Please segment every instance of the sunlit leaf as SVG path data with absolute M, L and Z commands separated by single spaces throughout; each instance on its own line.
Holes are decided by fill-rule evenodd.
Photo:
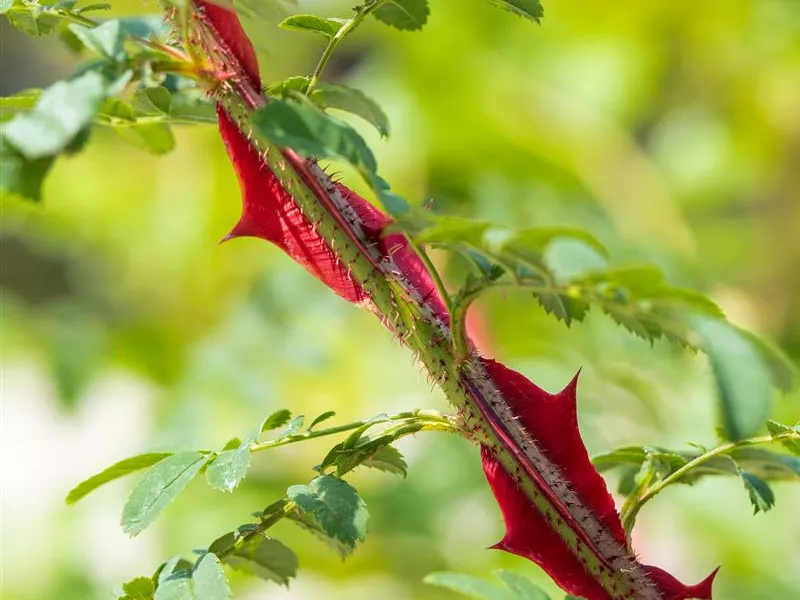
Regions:
M 148 453 L 134 456 L 120 461 L 87 479 L 83 481 L 73 488 L 66 496 L 66 503 L 70 505 L 75 503 L 88 494 L 106 483 L 125 476 L 145 468 L 150 467 L 170 456 L 172 453 Z
M 123 531 L 131 535 L 138 534 L 154 521 L 164 508 L 172 502 L 197 474 L 208 460 L 208 456 L 198 452 L 180 452 L 162 460 L 144 474 L 131 493 L 123 509 L 122 520 Z
M 283 20 L 279 25 L 283 29 L 289 30 L 310 32 L 322 35 L 330 39 L 334 37 L 341 27 L 342 23 L 331 19 L 327 19 L 313 15 L 302 14 L 304 15 L 293 15 Z

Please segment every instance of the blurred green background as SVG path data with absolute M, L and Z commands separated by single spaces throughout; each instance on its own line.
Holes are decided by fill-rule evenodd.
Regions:
M 117 527 L 122 503 L 133 481 L 116 482 L 68 510 L 62 498 L 74 483 L 121 457 L 151 449 L 218 446 L 281 406 L 312 415 L 334 408 L 342 421 L 415 407 L 446 408 L 441 397 L 374 317 L 341 301 L 278 251 L 257 239 L 216 245 L 237 219 L 239 200 L 236 180 L 213 127 L 179 128 L 176 151 L 158 159 L 125 144 L 111 131 L 97 131 L 84 154 L 57 162 L 40 207 L 5 200 L 2 215 L 3 554 L 5 599 L 109 600 L 119 582 L 152 571 L 164 558 L 203 546 L 281 495 L 288 485 L 307 481 L 329 445 L 324 440 L 259 454 L 242 488 L 230 497 L 197 481 L 148 531 L 131 541 Z M 622 1 L 550 0 L 540 28 L 474 0 L 433 0 L 430 21 L 422 33 L 402 34 L 371 20 L 331 62 L 328 78 L 360 87 L 381 102 L 391 117 L 394 133 L 386 142 L 355 120 L 376 151 L 383 174 L 403 196 L 445 212 L 482 217 L 517 226 L 567 224 L 585 227 L 609 246 L 614 264 L 656 263 L 676 282 L 708 291 L 733 321 L 774 339 L 800 363 L 800 6 L 796 0 Z M 501 537 L 500 516 L 483 478 L 476 449 L 451 436 L 424 434 L 400 443 L 411 464 L 407 480 L 375 472 L 357 472 L 351 480 L 366 498 L 372 516 L 368 541 L 344 563 L 323 544 L 286 523 L 274 533 L 298 552 L 302 570 L 289 589 L 234 577 L 239 599 L 380 598 L 395 600 L 456 597 L 420 582 L 429 571 L 450 569 L 488 576 L 494 567 L 511 568 L 554 588 L 532 563 L 485 548 Z M 706 360 L 667 345 L 642 343 L 597 313 L 570 330 L 551 319 L 525 294 L 490 297 L 479 306 L 485 341 L 495 355 L 554 392 L 581 366 L 581 428 L 593 453 L 630 443 L 685 447 L 686 441 L 714 444 L 714 393 Z M 640 557 L 694 583 L 721 563 L 716 592 L 719 600 L 793 599 L 800 596 L 800 485 L 776 484 L 777 508 L 755 517 L 739 481 L 716 479 L 668 490 L 643 511 L 635 536 Z M 0 68 L 3 95 L 49 84 L 76 64 L 54 39 L 30 40 L 3 23 Z M 267 82 L 311 71 L 321 49 L 320 39 L 281 31 L 262 18 L 249 22 Z M 774 417 L 789 423 L 800 419 L 800 394 L 776 397 Z M 345 17 L 352 2 L 301 2 L 298 11 Z M 156 8 L 127 1 L 113 3 L 117 16 Z

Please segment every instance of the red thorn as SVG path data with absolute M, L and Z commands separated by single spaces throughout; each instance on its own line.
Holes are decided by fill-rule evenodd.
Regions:
M 576 394 L 579 378 L 583 369 L 580 367 L 576 373 L 570 381 L 562 390 L 559 394 L 561 395 L 568 394 Z

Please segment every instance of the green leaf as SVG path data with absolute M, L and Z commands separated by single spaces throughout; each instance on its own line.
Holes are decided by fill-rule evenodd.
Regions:
M 290 148 L 306 156 L 344 160 L 354 166 L 363 174 L 374 174 L 377 167 L 375 159 L 371 151 L 359 134 L 347 124 L 325 113 L 310 103 L 301 103 L 275 98 L 254 114 L 252 120 L 253 125 L 266 137 L 278 146 Z
M 407 473 L 407 464 L 403 456 L 397 449 L 389 445 L 378 448 L 373 455 L 362 463 L 366 467 L 374 468 L 382 471 L 400 475 L 405 477 Z
M 326 411 L 314 418 L 310 425 L 308 426 L 307 430 L 312 431 L 315 426 L 335 416 L 336 415 L 335 411 Z
M 238 570 L 245 571 L 268 581 L 272 581 L 287 587 L 290 579 L 296 576 L 299 561 L 293 551 L 277 540 L 260 536 L 250 541 L 232 554 L 225 557 L 223 562 Z
M 538 23 L 544 15 L 544 10 L 539 0 L 483 0 L 494 6 Z
M 694 329 L 701 338 L 701 347 L 709 357 L 718 392 L 723 426 L 728 439 L 737 440 L 752 436 L 761 428 L 771 411 L 773 393 L 769 371 L 752 344 L 733 327 L 722 321 L 703 317 L 693 318 Z
M 767 428 L 770 434 L 774 437 L 788 434 L 792 436 L 791 438 L 785 438 L 778 441 L 788 450 L 794 454 L 800 456 L 800 427 L 790 427 L 781 423 L 771 420 L 767 420 Z
M 13 119 L 0 125 L 0 134 L 7 143 L 14 147 L 27 159 L 39 159 L 55 155 L 65 150 L 86 127 L 91 124 L 107 92 L 108 87 L 103 77 L 95 71 L 90 71 L 74 79 L 58 82 L 42 93 L 33 110 L 16 115 Z
M 194 595 L 197 600 L 228 600 L 233 596 L 230 589 L 221 564 L 219 560 L 215 554 L 209 552 L 200 557 L 194 569 L 192 576 L 192 584 Z
M 289 437 L 298 433 L 302 427 L 304 423 L 305 419 L 305 415 L 299 415 L 290 421 L 281 432 L 277 435 L 277 439 Z
M 15 196 L 35 202 L 41 201 L 43 181 L 55 161 L 53 157 L 48 157 L 30 160 L 26 158 L 7 142 L 4 138 L 0 137 L 0 190 L 4 195 Z
M 163 38 L 168 31 L 162 18 L 154 17 L 141 17 L 109 20 L 93 28 L 89 28 L 76 24 L 69 25 L 69 29 L 83 44 L 86 48 L 104 58 L 116 61 L 124 61 L 127 56 L 124 46 L 126 40 L 133 37 L 153 40 Z
M 193 567 L 192 563 L 184 559 L 180 556 L 174 556 L 161 565 L 159 567 L 153 577 L 154 580 L 157 581 L 159 586 L 172 576 L 179 573 L 186 574 L 189 576 Z
M 207 462 L 208 456 L 198 452 L 188 451 L 175 454 L 159 462 L 144 474 L 131 493 L 123 509 L 122 520 L 123 531 L 131 535 L 138 534 L 154 521 L 164 508 L 172 502 Z
M 138 577 L 122 584 L 122 589 L 125 595 L 125 600 L 152 600 L 155 593 L 155 584 L 152 578 L 146 577 Z
M 174 149 L 175 145 L 175 139 L 171 129 L 166 123 L 141 123 L 127 127 L 117 128 L 116 131 L 123 139 L 155 155 L 163 155 L 168 153 Z
M 297 505 L 299 512 L 305 516 L 313 523 L 319 526 L 320 530 L 352 551 L 358 541 L 363 541 L 367 530 L 368 513 L 364 502 L 354 488 L 340 478 L 328 475 L 322 475 L 312 480 L 308 485 L 298 485 L 290 487 L 287 492 L 289 499 Z
M 276 429 L 288 423 L 291 418 L 291 412 L 286 409 L 281 409 L 269 415 L 264 421 L 261 427 L 261 432 Z
M 428 584 L 438 586 L 478 600 L 518 600 L 518 596 L 511 592 L 481 578 L 454 572 L 436 572 L 426 575 L 423 581 Z
M 134 456 L 120 461 L 105 469 L 99 473 L 83 481 L 73 488 L 67 495 L 65 500 L 68 505 L 72 505 L 94 490 L 107 483 L 114 480 L 125 476 L 144 468 L 150 467 L 172 455 L 169 453 L 148 453 Z
M 785 392 L 789 391 L 796 387 L 798 383 L 798 373 L 796 365 L 791 360 L 780 348 L 768 341 L 753 333 L 743 329 L 737 328 L 737 331 L 747 338 L 753 346 L 760 354 L 763 360 L 771 372 L 774 385 L 779 389 Z
M 11 25 L 30 36 L 39 37 L 51 33 L 62 19 L 62 14 L 69 14 L 69 10 L 63 2 L 53 5 L 40 5 L 37 1 L 27 2 L 20 0 L 5 0 L 0 6 L 0 14 L 5 14 Z
M 329 39 L 333 38 L 342 26 L 341 22 L 312 15 L 303 14 L 290 16 L 279 23 L 279 27 L 288 30 L 299 31 L 303 31 L 320 34 Z
M 749 498 L 754 509 L 754 514 L 761 512 L 766 512 L 774 506 L 775 500 L 774 495 L 769 485 L 763 480 L 756 476 L 742 470 L 739 470 L 740 477 L 748 494 Z
M 310 98 L 312 102 L 321 108 L 341 110 L 358 116 L 374 126 L 383 137 L 387 137 L 389 133 L 389 122 L 388 118 L 379 105 L 362 91 L 339 84 L 320 82 L 312 93 Z
M 174 577 L 166 580 L 158 586 L 153 600 L 197 600 L 194 595 L 189 577 Z
M 421 30 L 426 23 L 430 12 L 428 0 L 391 0 L 373 12 L 376 19 L 401 31 L 416 31 Z
M 505 570 L 498 570 L 493 571 L 516 596 L 520 600 L 549 600 L 548 595 L 528 579 L 516 573 Z
M 206 471 L 206 477 L 209 484 L 212 488 L 222 491 L 231 492 L 237 487 L 246 474 L 250 464 L 251 455 L 250 448 L 250 441 L 248 440 L 237 448 L 223 451 L 211 462 Z

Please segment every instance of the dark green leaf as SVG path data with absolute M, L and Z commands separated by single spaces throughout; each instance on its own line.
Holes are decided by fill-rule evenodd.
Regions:
M 477 600 L 518 600 L 517 596 L 512 592 L 480 578 L 460 573 L 450 572 L 435 572 L 429 574 L 423 579 L 425 583 L 445 588 Z
M 370 175 L 375 173 L 377 167 L 374 156 L 364 141 L 354 129 L 345 123 L 325 113 L 310 103 L 301 103 L 285 100 L 273 99 L 263 108 L 255 113 L 252 120 L 253 125 L 266 137 L 278 146 L 290 148 L 306 156 L 344 160 L 357 168 L 361 174 Z
M 373 14 L 379 21 L 403 31 L 419 31 L 426 23 L 430 12 L 428 0 L 391 0 L 373 12 Z
M 773 395 L 770 373 L 752 344 L 733 327 L 722 321 L 703 317 L 695 317 L 693 321 L 694 327 L 701 339 L 701 347 L 709 357 L 718 392 L 722 422 L 728 439 L 737 440 L 752 436 L 760 429 L 770 413 Z
M 153 577 L 154 580 L 160 585 L 170 577 L 177 573 L 184 573 L 191 572 L 193 564 L 179 556 L 174 556 L 159 567 Z
M 744 471 L 740 471 L 740 476 L 754 509 L 754 514 L 761 512 L 766 512 L 774 506 L 775 500 L 773 492 L 767 483 L 756 476 Z
M 298 485 L 290 487 L 287 492 L 289 499 L 297 505 L 299 511 L 319 527 L 322 532 L 352 550 L 358 541 L 363 541 L 367 529 L 368 513 L 365 504 L 354 488 L 340 478 L 328 475 L 322 475 L 312 480 L 308 485 Z
M 148 577 L 138 577 L 122 584 L 122 589 L 128 600 L 152 600 L 153 596 L 155 593 L 155 585 L 153 579 Z
M 544 10 L 539 0 L 483 0 L 494 6 L 505 10 L 522 17 L 529 19 L 538 23 L 544 15 Z
M 247 572 L 269 581 L 273 581 L 281 585 L 288 585 L 290 579 L 296 576 L 299 561 L 293 551 L 278 541 L 270 538 L 259 536 L 249 542 L 232 554 L 225 557 L 224 562 L 236 569 Z
M 206 471 L 206 477 L 209 484 L 212 488 L 222 491 L 232 492 L 239 484 L 246 474 L 250 464 L 251 455 L 249 442 L 245 442 L 236 448 L 223 451 L 210 463 Z
M 192 576 L 192 584 L 194 596 L 197 600 L 229 600 L 232 595 L 220 561 L 215 554 L 209 552 L 200 557 L 194 569 Z
M 55 161 L 53 157 L 48 157 L 30 160 L 26 158 L 0 136 L 0 190 L 3 194 L 37 202 L 41 200 L 43 181 Z
M 371 98 L 359 90 L 344 85 L 321 82 L 312 93 L 310 98 L 313 103 L 324 109 L 335 109 L 345 111 L 358 116 L 374 126 L 384 138 L 389 135 L 389 122 L 388 118 L 379 105 Z
M 212 552 L 218 556 L 229 552 L 235 545 L 237 538 L 236 532 L 231 531 L 219 537 L 210 544 L 208 548 L 208 552 Z
M 334 37 L 341 27 L 343 23 L 329 19 L 327 19 L 313 15 L 293 15 L 282 21 L 279 25 L 282 28 L 288 30 L 303 31 L 320 34 L 330 39 Z
M 92 491 L 109 482 L 145 468 L 150 467 L 172 455 L 169 453 L 149 453 L 134 456 L 120 461 L 89 478 L 80 483 L 71 490 L 66 497 L 66 504 L 72 505 Z
M 773 437 L 778 436 L 784 436 L 784 438 L 779 441 L 784 447 L 794 454 L 800 456 L 800 427 L 791 427 L 772 420 L 767 420 L 767 428 L 769 432 Z M 792 437 L 786 438 L 787 434 Z
M 122 523 L 123 530 L 130 535 L 136 535 L 145 529 L 179 494 L 197 474 L 207 461 L 209 457 L 199 452 L 181 452 L 162 460 L 149 470 L 136 485 L 123 508 Z
M 261 427 L 261 432 L 279 428 L 289 422 L 291 418 L 291 412 L 286 409 L 281 409 L 268 416 L 264 421 Z
M 103 77 L 95 71 L 90 71 L 70 81 L 60 81 L 44 91 L 31 111 L 19 114 L 9 121 L 0 125 L 0 133 L 6 142 L 17 149 L 22 155 L 29 159 L 37 159 L 55 155 L 65 150 L 73 141 L 93 120 L 107 92 L 108 87 Z
M 335 416 L 336 415 L 335 411 L 327 411 L 315 417 L 309 426 L 308 426 L 307 430 L 310 431 L 317 425 Z
M 366 459 L 362 464 L 367 467 L 374 468 L 383 471 L 400 475 L 405 477 L 407 473 L 407 465 L 402 455 L 397 449 L 390 445 L 386 445 L 377 449 L 371 457 Z

